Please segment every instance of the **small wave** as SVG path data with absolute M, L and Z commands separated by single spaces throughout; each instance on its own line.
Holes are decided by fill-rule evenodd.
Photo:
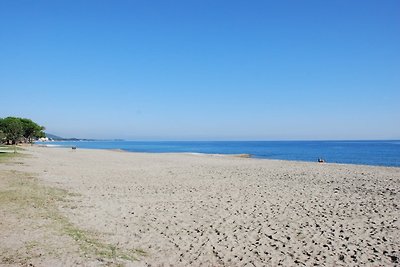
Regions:
M 62 147 L 62 145 L 48 144 L 39 144 L 40 146 L 49 147 Z

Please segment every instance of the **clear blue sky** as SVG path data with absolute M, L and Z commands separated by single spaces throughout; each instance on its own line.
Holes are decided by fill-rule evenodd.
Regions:
M 11 116 L 29 117 L 47 127 L 48 132 L 66 137 L 143 139 L 152 140 L 259 140 L 294 139 L 400 139 L 400 1 L 347 1 L 203 1 L 89 1 L 10 1 L 0 1 L 0 117 Z

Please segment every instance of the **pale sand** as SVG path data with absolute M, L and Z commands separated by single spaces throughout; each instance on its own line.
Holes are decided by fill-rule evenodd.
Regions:
M 400 254 L 400 168 L 294 162 L 188 154 L 119 153 L 114 151 L 32 147 L 26 150 L 32 156 L 16 159 L 9 163 L 0 163 L 0 171 L 13 170 L 34 173 L 42 184 L 80 194 L 69 198 L 69 202 L 57 204 L 57 208 L 76 226 L 95 234 L 96 238 L 121 249 L 141 249 L 147 254 L 138 256 L 139 261 L 126 261 L 119 259 L 106 260 L 99 256 L 83 255 L 79 248 L 69 236 L 40 234 L 47 244 L 61 249 L 49 254 L 45 248 L 37 248 L 41 255 L 20 262 L 43 266 L 122 264 L 129 266 L 310 266 L 398 266 Z M 3 251 L 3 263 L 13 263 L 13 250 L 19 248 L 21 241 L 38 235 L 39 227 L 29 230 L 36 223 L 15 217 L 4 220 L 15 224 L 9 228 L 24 226 L 25 231 L 18 233 L 7 231 L 3 219 L 0 247 Z M 2 217 L 11 216 L 4 211 Z

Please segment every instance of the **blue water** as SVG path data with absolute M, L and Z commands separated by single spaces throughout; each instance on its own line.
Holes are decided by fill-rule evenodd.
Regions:
M 392 166 L 400 167 L 400 141 L 211 141 L 170 141 L 156 142 L 150 141 L 146 142 L 138 141 L 75 141 L 73 142 L 49 142 L 46 144 L 66 146 L 68 147 L 75 146 L 79 148 L 100 149 L 120 149 L 135 152 L 189 152 L 219 154 L 250 154 L 255 158 L 290 160 L 315 162 L 320 157 L 324 158 L 327 162 L 334 163 L 361 164 L 369 165 Z

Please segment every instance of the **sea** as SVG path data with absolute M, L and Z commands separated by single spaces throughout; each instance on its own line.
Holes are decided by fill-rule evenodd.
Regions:
M 130 152 L 172 153 L 194 153 L 217 154 L 250 154 L 252 158 L 315 162 L 320 158 L 324 159 L 327 163 L 337 163 L 400 167 L 400 140 L 388 140 L 386 141 L 58 141 L 39 143 L 50 146 L 73 147 L 91 149 L 118 149 Z

